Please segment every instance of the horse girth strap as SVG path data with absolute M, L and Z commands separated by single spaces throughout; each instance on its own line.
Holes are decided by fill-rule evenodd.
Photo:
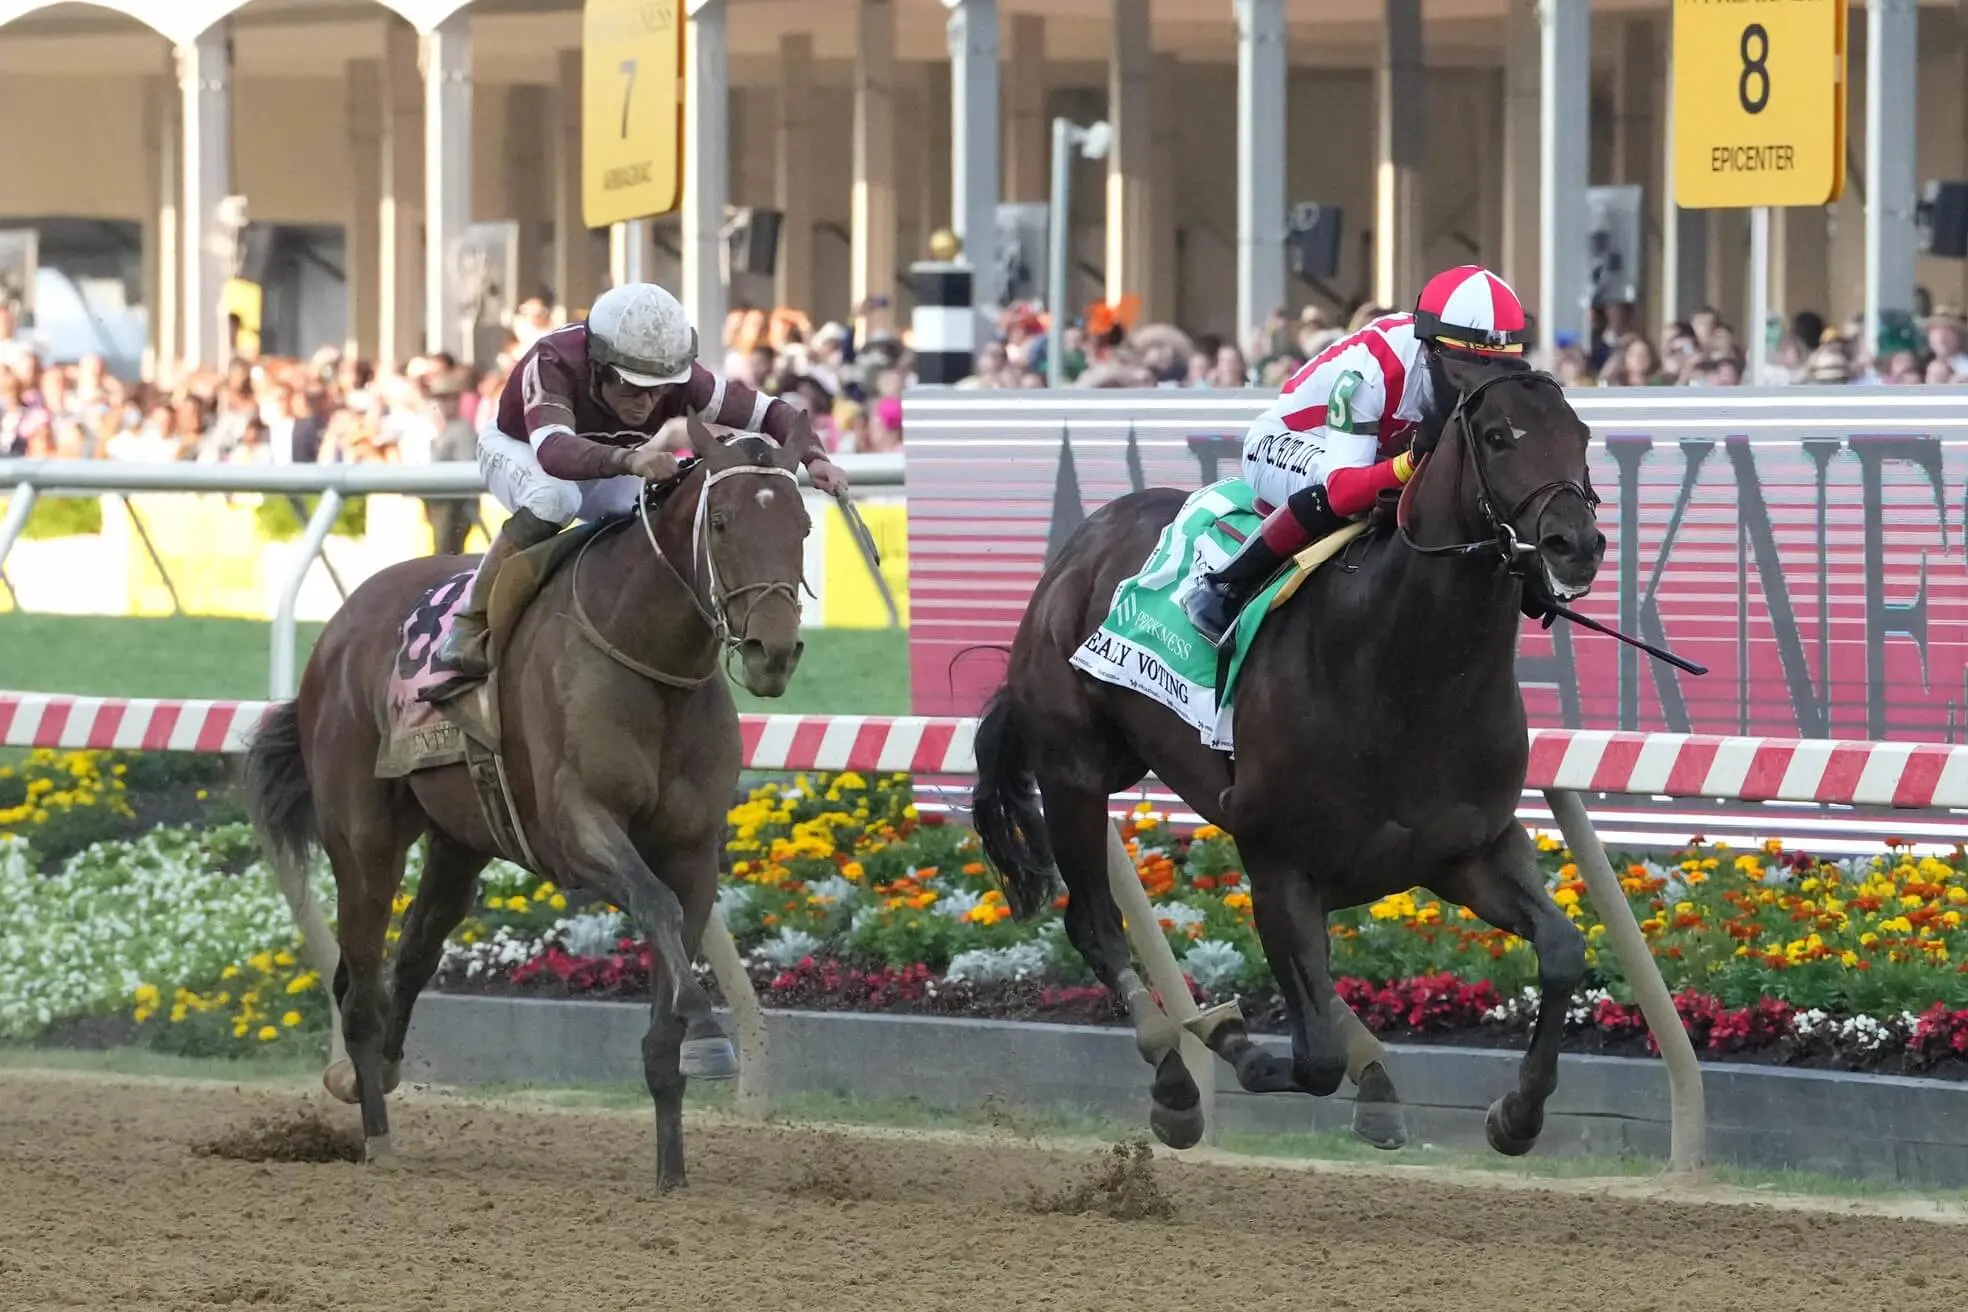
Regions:
M 608 658 L 643 677 L 663 685 L 687 690 L 701 686 L 717 675 L 719 670 L 714 649 L 709 668 L 704 673 L 693 675 L 674 675 L 638 660 L 622 651 L 601 634 L 588 615 L 581 597 L 580 570 L 587 551 L 601 534 L 597 534 L 581 546 L 576 555 L 570 578 L 572 616 L 578 632 Z M 710 622 L 694 592 L 686 583 L 685 588 L 702 620 Z M 667 559 L 659 554 L 658 559 L 675 574 Z

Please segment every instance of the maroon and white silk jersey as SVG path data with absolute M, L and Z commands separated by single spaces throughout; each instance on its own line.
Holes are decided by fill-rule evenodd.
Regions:
M 543 471 L 554 477 L 581 481 L 623 474 L 618 452 L 643 445 L 670 421 L 691 413 L 707 424 L 768 436 L 783 444 L 791 439 L 797 412 L 792 406 L 738 381 L 721 378 L 697 362 L 688 381 L 665 392 L 648 417 L 640 425 L 627 425 L 605 407 L 596 393 L 587 354 L 587 326 L 576 322 L 540 337 L 521 359 L 501 391 L 495 425 L 506 436 L 532 444 Z M 802 463 L 810 464 L 824 454 L 815 443 L 801 454 Z

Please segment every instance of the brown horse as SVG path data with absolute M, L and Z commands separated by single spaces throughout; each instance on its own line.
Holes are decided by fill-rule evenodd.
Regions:
M 1501 1153 L 1527 1152 L 1541 1130 L 1568 1003 L 1584 972 L 1583 939 L 1547 893 L 1531 840 L 1515 816 L 1527 765 L 1526 721 L 1514 661 L 1526 586 L 1564 598 L 1586 590 L 1604 553 L 1585 465 L 1588 434 L 1553 379 L 1522 364 L 1439 356 L 1432 365 L 1439 404 L 1416 445 L 1436 450 L 1404 491 L 1396 531 L 1369 535 L 1314 575 L 1264 623 L 1247 657 L 1234 710 L 1235 759 L 1202 746 L 1196 731 L 1142 695 L 1084 676 L 1067 661 L 1101 622 L 1120 582 L 1137 571 L 1186 497 L 1162 488 L 1121 497 L 1087 519 L 1043 575 L 1015 639 L 1007 678 L 978 729 L 975 823 L 1016 912 L 1033 914 L 1064 877 L 1067 935 L 1100 979 L 1128 1004 L 1142 1054 L 1156 1068 L 1151 1125 L 1173 1147 L 1193 1145 L 1202 1131 L 1198 1094 L 1167 1022 L 1131 965 L 1122 923 L 1105 880 L 1108 799 L 1153 772 L 1205 818 L 1234 834 L 1247 867 L 1257 931 L 1291 1019 L 1292 1058 L 1281 1061 L 1252 1043 L 1233 1007 L 1207 1012 L 1195 1028 L 1249 1090 L 1331 1094 L 1349 1074 L 1357 1085 L 1354 1130 L 1382 1148 L 1405 1143 L 1405 1119 L 1378 1045 L 1335 994 L 1327 963 L 1327 913 L 1422 884 L 1534 943 L 1540 965 L 1541 1008 L 1517 1089 L 1491 1106 L 1487 1137 Z
M 692 449 L 703 454 L 653 512 L 598 530 L 578 564 L 557 570 L 521 617 L 499 657 L 499 702 L 515 814 L 544 878 L 590 890 L 625 910 L 652 945 L 651 1022 L 643 1044 L 645 1079 L 655 1103 L 658 1187 L 685 1183 L 680 1106 L 686 1077 L 725 1078 L 736 1074 L 736 1056 L 690 966 L 714 903 L 724 822 L 742 764 L 738 717 L 719 660 L 734 648 L 746 687 L 765 697 L 782 693 L 801 655 L 798 596 L 808 519 L 795 478 L 801 446 L 744 437 L 722 445 L 693 422 Z M 344 1101 L 359 1102 L 370 1160 L 391 1154 L 385 1096 L 396 1084 L 413 1005 L 438 965 L 444 940 L 473 905 L 478 875 L 498 851 L 463 764 L 382 780 L 374 771 L 386 721 L 385 688 L 407 614 L 431 588 L 470 562 L 437 556 L 398 564 L 365 581 L 326 627 L 304 671 L 297 700 L 276 705 L 249 749 L 243 777 L 250 810 L 274 861 L 293 869 L 316 843 L 327 851 L 339 894 L 340 963 L 333 982 L 350 1060 L 330 1067 L 323 1082 Z M 386 933 L 410 845 L 427 836 L 425 869 L 397 951 L 391 988 L 382 984 Z

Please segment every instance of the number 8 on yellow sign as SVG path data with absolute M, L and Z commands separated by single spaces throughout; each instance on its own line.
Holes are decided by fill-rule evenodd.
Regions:
M 1675 0 L 1673 10 L 1673 113 L 1675 201 L 1688 209 L 1826 204 L 1843 190 L 1846 109 L 1846 0 Z

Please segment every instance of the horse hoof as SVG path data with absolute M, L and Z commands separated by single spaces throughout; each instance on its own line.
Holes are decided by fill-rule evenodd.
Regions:
M 738 1058 L 730 1038 L 719 1036 L 684 1040 L 681 1046 L 679 1064 L 681 1073 L 688 1078 L 718 1080 L 735 1078 L 738 1073 Z
M 1356 1101 L 1353 1106 L 1352 1131 L 1357 1137 L 1375 1148 L 1388 1151 L 1404 1148 L 1409 1141 L 1403 1106 L 1398 1103 Z
M 331 1096 L 343 1103 L 353 1105 L 359 1102 L 358 1082 L 353 1062 L 345 1056 L 325 1068 L 322 1077 L 323 1086 Z M 383 1082 L 385 1095 L 395 1091 L 400 1081 L 400 1063 L 392 1061 L 383 1064 Z
M 1505 1123 L 1505 1105 L 1509 1095 L 1502 1095 L 1491 1104 L 1486 1114 L 1485 1125 L 1486 1137 L 1491 1147 L 1500 1154 L 1513 1157 L 1526 1155 L 1536 1144 L 1536 1135 L 1524 1138 L 1515 1137 L 1509 1131 Z
M 399 1165 L 400 1161 L 388 1134 L 366 1138 L 365 1143 L 365 1164 L 380 1169 L 391 1169 Z
M 324 1087 L 330 1095 L 340 1102 L 352 1105 L 359 1102 L 356 1074 L 351 1060 L 343 1058 L 329 1065 L 323 1072 L 322 1081 Z
M 667 1176 L 659 1174 L 656 1181 L 656 1189 L 659 1194 L 668 1194 L 685 1188 L 687 1183 L 686 1178 L 682 1172 L 678 1172 L 673 1175 Z
M 1204 1120 L 1200 1106 L 1177 1110 L 1156 1103 L 1151 1105 L 1149 1120 L 1151 1130 L 1159 1141 L 1170 1148 L 1179 1150 L 1195 1147 L 1203 1138 Z

